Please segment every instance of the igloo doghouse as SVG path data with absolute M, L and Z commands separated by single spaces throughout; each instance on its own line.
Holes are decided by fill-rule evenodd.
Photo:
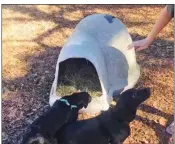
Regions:
M 112 101 L 113 96 L 117 95 L 126 89 L 133 88 L 137 82 L 139 78 L 140 74 L 140 69 L 136 61 L 135 49 L 127 50 L 127 46 L 133 42 L 124 24 L 118 19 L 110 15 L 102 14 L 94 14 L 86 17 L 80 21 L 62 49 L 59 55 L 56 66 L 55 77 L 51 90 L 49 102 L 51 106 L 55 101 L 62 97 L 56 91 L 58 84 L 58 82 L 61 72 L 62 74 L 65 68 L 65 64 L 71 61 L 70 66 L 74 63 L 79 66 L 88 63 L 92 65 L 96 71 L 99 80 L 99 84 L 103 94 L 99 97 L 93 97 L 92 101 L 89 105 L 85 111 L 91 112 L 98 112 L 102 110 L 108 110 L 109 106 Z

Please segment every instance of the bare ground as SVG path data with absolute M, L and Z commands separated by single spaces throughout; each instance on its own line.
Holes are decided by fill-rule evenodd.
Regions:
M 81 19 L 87 15 L 94 13 L 105 13 L 114 15 L 123 21 L 128 28 L 133 40 L 144 38 L 149 32 L 164 5 L 3 5 L 2 9 L 2 88 L 3 92 L 2 97 L 2 134 L 3 144 L 17 144 L 27 125 L 31 123 L 36 117 L 44 112 L 48 107 L 49 94 L 54 75 L 57 58 L 62 47 L 76 25 Z M 138 144 L 148 143 L 151 144 L 166 144 L 169 137 L 165 132 L 165 127 L 173 120 L 173 109 L 174 81 L 173 77 L 174 73 L 173 66 L 174 42 L 173 31 L 174 25 L 172 21 L 162 32 L 147 50 L 137 53 L 137 60 L 141 67 L 141 77 L 136 87 L 144 87 L 148 86 L 152 88 L 152 93 L 151 98 L 142 105 L 139 108 L 136 119 L 131 124 L 131 135 L 125 142 L 125 144 L 129 143 Z M 83 119 L 90 116 L 79 116 Z

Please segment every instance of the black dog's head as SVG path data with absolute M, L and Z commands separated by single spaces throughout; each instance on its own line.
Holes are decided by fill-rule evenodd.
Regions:
M 148 88 L 145 88 L 141 89 L 130 89 L 126 91 L 121 94 L 117 103 L 113 110 L 114 114 L 115 112 L 115 117 L 120 120 L 128 122 L 130 122 L 135 118 L 137 107 L 143 102 L 147 99 L 149 98 L 150 94 L 150 89 Z
M 62 99 L 66 99 L 69 103 L 71 105 L 76 105 L 78 109 L 80 109 L 84 108 L 82 107 L 87 108 L 88 104 L 90 103 L 92 98 L 91 97 L 87 92 L 77 92 L 79 93 L 74 93 L 71 95 L 70 96 L 66 96 L 62 97 Z

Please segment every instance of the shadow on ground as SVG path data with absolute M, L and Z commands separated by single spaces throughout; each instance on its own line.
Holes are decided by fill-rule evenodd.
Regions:
M 138 108 L 141 110 L 148 113 L 163 117 L 164 118 L 168 120 L 167 125 L 166 123 L 166 126 L 162 126 L 161 124 L 152 120 L 147 119 L 137 115 L 135 119 L 142 122 L 142 123 L 146 125 L 152 129 L 153 129 L 155 133 L 161 144 L 167 144 L 169 140 L 170 137 L 171 136 L 166 133 L 166 127 L 167 126 L 173 121 L 174 117 L 174 116 L 163 112 L 153 107 L 143 104 Z

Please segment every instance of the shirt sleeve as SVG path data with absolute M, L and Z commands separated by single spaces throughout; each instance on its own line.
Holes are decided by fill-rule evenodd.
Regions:
M 167 9 L 168 13 L 171 18 L 174 18 L 174 5 L 173 4 L 171 5 L 167 5 Z

